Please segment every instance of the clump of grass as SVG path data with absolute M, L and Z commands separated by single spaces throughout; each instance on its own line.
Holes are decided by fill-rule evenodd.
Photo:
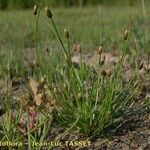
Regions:
M 46 13 L 49 19 L 48 26 L 52 29 L 56 36 L 61 46 L 63 51 L 60 51 L 61 58 L 59 62 L 53 61 L 59 59 L 53 55 L 50 57 L 54 59 L 49 59 L 47 64 L 40 68 L 42 73 L 47 75 L 49 81 L 47 82 L 48 86 L 49 93 L 52 99 L 55 103 L 55 116 L 57 120 L 62 126 L 66 128 L 79 130 L 82 133 L 87 136 L 96 136 L 102 134 L 110 127 L 115 124 L 121 124 L 122 118 L 129 113 L 129 109 L 134 102 L 134 100 L 139 94 L 138 88 L 134 88 L 132 85 L 133 80 L 137 80 L 137 76 L 134 74 L 130 81 L 125 84 L 123 78 L 125 57 L 127 53 L 128 45 L 128 41 L 129 31 L 126 29 L 123 36 L 124 40 L 122 44 L 124 48 L 121 55 L 120 59 L 117 64 L 115 69 L 113 71 L 102 69 L 105 62 L 105 55 L 103 54 L 102 47 L 99 48 L 99 66 L 95 69 L 83 63 L 81 56 L 81 63 L 79 63 L 79 68 L 75 68 L 72 62 L 73 61 L 65 61 L 69 59 L 70 60 L 71 54 L 69 47 L 65 47 L 63 43 L 51 12 L 46 6 Z M 70 39 L 69 33 L 66 29 L 64 36 L 68 39 Z M 77 49 L 79 54 L 81 53 L 81 46 L 79 45 Z

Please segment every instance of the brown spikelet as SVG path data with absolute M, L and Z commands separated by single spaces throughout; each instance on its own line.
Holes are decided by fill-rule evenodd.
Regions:
M 145 99 L 147 90 L 146 86 L 143 86 L 141 90 L 140 95 L 143 99 L 144 97 Z
M 106 57 L 104 56 L 106 55 L 100 55 L 100 60 L 99 64 L 100 66 L 104 65 Z
M 34 68 L 39 67 L 39 63 L 38 65 L 37 61 L 34 60 L 32 64 L 33 69 Z
M 37 95 L 38 89 L 38 85 L 36 81 L 32 78 L 30 76 L 29 80 L 29 84 L 32 91 L 35 97 Z
M 53 90 L 55 94 L 56 92 L 57 94 L 57 88 L 55 86 Z
M 40 83 L 38 87 L 39 90 L 42 90 L 43 89 L 46 82 L 47 76 L 45 74 L 44 76 L 40 78 Z
M 45 7 L 45 11 L 48 18 L 52 18 L 52 14 L 49 8 L 47 7 Z
M 37 15 L 37 5 L 34 5 L 33 10 L 33 15 Z
M 108 77 L 110 77 L 112 75 L 112 71 L 109 69 L 108 68 L 106 72 Z
M 44 96 L 43 93 L 39 92 L 39 90 L 40 92 L 39 87 L 37 83 L 34 79 L 30 77 L 29 80 L 29 84 L 32 91 L 34 95 L 34 101 L 37 106 L 40 106 L 44 100 L 44 98 L 43 100 Z
M 36 107 L 37 106 L 33 105 L 29 107 L 29 110 L 32 111 L 36 111 Z
M 140 85 L 139 81 L 137 81 L 133 84 L 134 86 L 136 88 Z
M 125 30 L 123 37 L 125 41 L 129 38 L 128 37 L 129 31 L 127 30 Z
M 65 37 L 68 39 L 69 37 L 69 31 L 68 33 L 67 29 L 65 29 L 64 32 Z
M 150 66 L 148 65 L 144 65 L 143 67 L 146 72 L 149 73 L 150 71 Z
M 101 45 L 98 49 L 98 54 L 101 55 L 103 51 L 103 49 Z
M 67 88 L 67 84 L 65 82 L 63 85 L 64 90 L 65 89 Z
M 46 48 L 46 52 L 48 53 L 49 52 L 49 48 Z
M 35 99 L 34 100 L 37 106 L 41 106 L 41 105 L 43 101 L 44 96 L 43 93 L 38 93 L 35 97 Z
M 141 70 L 144 66 L 144 62 L 143 61 L 139 64 L 138 69 Z
M 146 86 L 143 86 L 141 90 L 141 91 L 146 93 L 147 89 Z
M 69 58 L 65 53 L 65 57 L 64 55 L 65 59 L 66 63 L 67 61 L 67 64 L 71 64 L 69 63 L 71 62 Z
M 77 52 L 80 53 L 81 53 L 81 45 L 79 43 L 77 46 Z
M 107 76 L 107 72 L 104 70 L 102 70 L 101 73 L 105 78 Z

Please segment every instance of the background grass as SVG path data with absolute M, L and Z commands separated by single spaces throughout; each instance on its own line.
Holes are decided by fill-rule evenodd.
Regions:
M 102 6 L 102 25 L 100 28 L 100 23 L 101 19 L 99 9 L 99 7 L 86 7 L 82 9 L 78 8 L 73 8 L 63 9 L 65 8 L 57 9 L 52 9 L 52 12 L 58 27 L 62 34 L 65 27 L 69 30 L 71 37 L 71 44 L 80 43 L 85 51 L 93 50 L 100 45 L 100 32 L 101 34 L 101 39 L 103 43 L 107 49 L 111 49 L 118 46 L 117 42 L 120 42 L 123 31 L 127 28 L 130 23 L 137 40 L 140 41 L 141 47 L 147 50 L 149 43 L 149 36 L 150 28 L 149 23 L 150 17 L 148 14 L 145 23 L 142 14 L 142 9 L 140 6 L 130 7 L 116 7 L 111 6 L 111 7 Z M 0 49 L 2 50 L 9 49 L 7 50 L 14 49 L 23 49 L 35 47 L 34 40 L 34 18 L 31 10 L 17 11 L 2 11 L 0 14 L 1 19 L 0 22 Z M 47 24 L 45 20 L 45 15 L 42 11 L 40 19 L 40 32 L 43 46 L 52 48 L 57 49 L 57 44 L 54 39 L 55 39 L 54 34 L 50 31 L 49 33 Z M 129 20 L 131 16 L 131 21 Z M 146 36 L 144 35 L 146 31 Z M 149 11 L 146 13 L 149 14 Z
M 122 5 L 127 5 L 132 6 L 136 5 L 140 3 L 140 0 L 122 0 L 120 3 L 120 0 L 110 0 L 112 1 L 108 0 L 60 0 L 62 1 L 58 0 L 27 0 L 29 1 L 23 0 L 1 0 L 0 3 L 0 9 L 19 9 L 23 8 L 24 9 L 28 8 L 32 8 L 32 5 L 36 3 L 37 4 L 39 4 L 41 2 L 47 4 L 45 5 L 49 5 L 53 7 L 67 7 L 74 6 L 79 7 L 77 6 L 81 7 L 89 5 L 91 6 L 92 5 L 96 5 L 100 3 L 102 4 L 109 5 L 109 6 L 112 5 L 116 4 L 120 5 L 124 4 Z M 147 4 L 148 2 L 148 0 L 144 0 L 146 1 Z

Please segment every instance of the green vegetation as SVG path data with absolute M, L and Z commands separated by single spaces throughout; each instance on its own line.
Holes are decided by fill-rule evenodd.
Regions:
M 131 11 L 128 7 L 103 7 L 102 10 L 98 7 L 85 8 L 81 9 L 77 8 L 65 9 L 54 9 L 45 8 L 46 14 L 43 14 L 43 6 L 35 7 L 34 15 L 29 11 L 19 11 L 3 12 L 0 14 L 3 21 L 0 24 L 3 28 L 0 32 L 0 76 L 3 83 L 4 91 L 3 104 L 6 111 L 5 117 L 3 118 L 0 130 L 0 137 L 1 141 L 20 141 L 24 143 L 22 149 L 26 149 L 31 150 L 31 141 L 37 141 L 42 142 L 47 140 L 52 128 L 56 125 L 63 128 L 63 132 L 53 138 L 60 140 L 73 131 L 77 131 L 87 138 L 101 136 L 116 131 L 122 124 L 125 118 L 129 116 L 131 112 L 131 108 L 136 99 L 140 97 L 141 92 L 144 88 L 144 84 L 149 73 L 148 69 L 142 61 L 139 65 L 140 55 L 149 45 L 148 36 L 147 20 L 148 16 L 138 16 L 142 10 L 139 6 L 132 7 Z M 115 45 L 120 55 L 114 69 L 105 67 L 105 59 L 104 48 L 112 50 Z M 84 63 L 82 58 L 84 51 L 95 49 L 99 47 L 97 52 L 98 60 L 95 68 Z M 128 62 L 130 64 L 132 72 L 130 80 L 124 78 L 125 71 L 126 57 L 129 53 Z M 77 45 L 76 52 L 79 58 L 79 62 L 75 65 L 71 60 L 72 54 L 72 46 L 75 42 Z M 16 78 L 23 92 L 23 95 L 14 95 L 12 88 Z M 144 77 L 141 77 L 140 70 L 144 70 Z M 14 111 L 12 102 L 15 102 L 15 114 Z M 26 49 L 29 49 L 28 55 L 26 57 Z M 36 147 L 37 150 L 41 150 L 41 147 Z M 33 60 L 32 56 L 35 52 L 35 57 Z M 24 64 L 24 61 L 27 61 L 28 65 Z
M 112 6 L 113 5 L 123 5 L 121 4 L 128 6 L 134 6 L 138 4 L 139 6 L 140 2 L 139 0 L 122 0 L 120 3 L 120 0 L 110 0 L 112 1 L 108 0 L 60 0 L 62 1 L 58 0 L 1 0 L 0 3 L 0 8 L 3 9 L 10 8 L 8 9 L 28 8 L 32 8 L 33 4 L 38 4 L 42 2 L 49 6 L 56 7 L 60 7 L 77 6 L 82 7 L 88 5 L 96 5 L 100 3 L 106 5 Z M 146 3 L 148 3 L 148 0 L 146 0 Z
M 70 37 L 71 45 L 78 43 L 80 43 L 85 52 L 88 51 L 93 51 L 100 43 L 100 31 L 102 34 L 101 39 L 103 44 L 105 48 L 109 50 L 115 47 L 119 50 L 120 48 L 118 42 L 122 41 L 122 33 L 128 27 L 131 21 L 132 32 L 134 33 L 136 40 L 140 42 L 140 46 L 141 51 L 148 50 L 150 37 L 149 36 L 150 26 L 148 26 L 150 18 L 147 15 L 146 22 L 143 19 L 143 15 L 139 15 L 143 12 L 141 7 L 131 7 L 133 8 L 125 7 L 114 7 L 102 7 L 102 29 L 100 26 L 100 16 L 99 7 L 86 7 L 82 9 L 77 8 L 59 9 L 54 9 L 53 14 L 61 34 L 63 33 L 63 29 L 67 27 L 70 32 Z M 1 20 L 0 21 L 1 30 L 0 31 L 0 48 L 6 50 L 6 49 L 10 50 L 14 49 L 26 49 L 30 47 L 35 47 L 34 40 L 34 26 L 33 22 L 34 18 L 31 15 L 32 11 L 4 11 L 0 13 Z M 45 16 L 42 11 L 39 22 L 41 41 L 45 48 L 49 47 L 50 48 L 57 49 L 58 45 L 55 40 L 54 35 L 51 31 L 46 35 L 48 28 L 46 25 Z M 129 19 L 131 14 L 131 20 Z M 146 31 L 146 36 L 144 35 Z M 149 14 L 149 11 L 146 12 Z

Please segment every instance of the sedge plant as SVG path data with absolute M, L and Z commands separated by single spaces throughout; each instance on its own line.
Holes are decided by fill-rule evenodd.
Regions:
M 81 56 L 82 54 L 81 46 L 78 47 L 78 54 L 80 58 L 80 63 L 75 66 L 71 59 L 70 41 L 69 43 L 70 36 L 68 31 L 64 29 L 64 37 L 66 38 L 68 46 L 65 46 L 58 30 L 51 11 L 47 6 L 45 9 L 48 19 L 48 25 L 55 35 L 63 51 L 55 52 L 51 52 L 51 55 L 48 57 L 44 56 L 43 61 L 43 64 L 40 69 L 42 73 L 46 75 L 48 79 L 47 83 L 48 91 L 54 105 L 55 110 L 54 113 L 57 121 L 65 128 L 67 128 L 65 133 L 63 136 L 67 134 L 72 130 L 78 131 L 88 137 L 91 136 L 104 135 L 102 134 L 116 124 L 116 130 L 122 123 L 123 118 L 130 113 L 130 109 L 134 102 L 134 101 L 138 96 L 141 89 L 140 85 L 134 88 L 133 83 L 139 78 L 136 74 L 137 68 L 135 68 L 132 78 L 128 81 L 126 83 L 123 77 L 124 71 L 125 58 L 128 52 L 129 45 L 128 44 L 129 31 L 125 30 L 122 43 L 123 47 L 122 53 L 118 62 L 114 70 L 112 71 L 108 70 L 104 70 L 105 56 L 98 58 L 103 58 L 99 62 L 97 68 L 94 68 L 84 63 Z M 102 53 L 101 51 L 96 55 L 101 55 Z M 44 63 L 45 61 L 48 63 Z

